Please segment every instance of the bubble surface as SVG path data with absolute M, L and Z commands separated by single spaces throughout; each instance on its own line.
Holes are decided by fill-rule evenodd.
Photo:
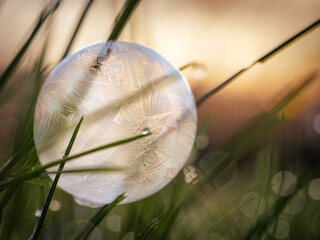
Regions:
M 84 173 L 61 174 L 58 186 L 75 197 L 78 203 L 88 206 L 95 207 L 110 203 L 121 193 L 126 192 L 127 198 L 121 203 L 128 203 L 147 197 L 160 190 L 171 181 L 182 168 L 189 155 L 194 142 L 196 130 L 196 109 L 193 97 L 188 85 L 182 76 L 168 61 L 152 50 L 134 43 L 118 42 L 110 42 L 93 45 L 65 58 L 52 72 L 41 89 L 36 106 L 34 121 L 34 138 L 39 159 L 42 165 L 61 158 L 64 154 L 76 125 L 81 117 L 85 116 L 71 151 L 70 155 L 78 153 L 106 144 L 138 135 L 152 133 L 147 136 L 136 141 L 111 148 L 67 162 L 63 170 L 90 168 L 125 168 L 124 172 Z M 48 169 L 56 172 L 58 166 Z M 53 179 L 55 174 L 48 175 Z

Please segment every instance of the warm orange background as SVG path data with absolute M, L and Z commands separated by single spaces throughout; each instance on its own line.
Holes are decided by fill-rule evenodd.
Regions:
M 153 0 L 145 0 L 140 3 L 121 36 L 119 40 L 136 42 L 152 48 L 169 59 L 175 66 L 180 66 L 194 60 L 204 63 L 207 67 L 207 72 L 198 74 L 189 70 L 185 72 L 196 98 L 221 82 L 243 67 L 247 66 L 273 48 L 320 17 L 320 0 Z M 214 116 L 213 141 L 219 142 L 225 139 L 246 121 L 263 108 L 280 93 L 284 93 L 288 86 L 298 82 L 310 72 L 320 68 L 320 30 L 319 28 L 300 39 L 265 64 L 255 66 L 252 70 L 241 77 L 234 83 L 212 98 L 199 109 L 200 117 L 210 111 Z M 0 69 L 4 69 L 6 65 L 10 62 L 29 34 L 41 10 L 50 1 L 36 0 L 29 1 L 21 0 L 1 1 L 0 10 L 1 35 L 0 42 Z M 74 52 L 95 43 L 104 41 L 110 32 L 114 18 L 125 1 L 96 0 L 92 6 L 82 27 L 72 50 Z M 81 0 L 64 0 L 55 15 L 50 35 L 50 49 L 46 62 L 53 65 L 62 54 L 75 26 L 86 1 Z M 32 44 L 23 64 L 18 70 L 22 74 L 28 69 L 35 58 L 43 40 L 42 33 L 49 29 L 43 29 Z M 305 106 L 319 100 L 320 85 L 315 85 L 297 106 Z M 9 117 L 7 109 L 0 109 L 1 119 Z M 204 75 L 201 80 L 195 80 L 200 75 Z

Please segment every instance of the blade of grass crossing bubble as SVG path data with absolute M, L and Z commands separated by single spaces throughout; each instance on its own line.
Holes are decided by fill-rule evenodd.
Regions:
M 50 204 L 54 193 L 61 174 L 61 172 L 63 169 L 65 162 L 62 162 L 59 167 L 59 170 L 57 174 L 56 175 L 51 187 L 48 195 L 43 209 L 39 220 L 34 234 L 32 238 L 32 239 L 36 240 L 39 238 L 41 229 L 48 210 Z M 82 116 L 74 131 L 67 148 L 63 158 L 65 158 L 69 155 L 73 145 L 76 137 L 80 128 L 81 124 L 83 120 L 83 116 Z
M 134 141 L 139 139 L 150 135 L 152 133 L 147 133 L 145 134 L 139 135 L 129 138 L 111 143 L 95 148 L 68 157 L 58 160 L 52 162 L 43 166 L 37 168 L 29 172 L 24 173 L 4 183 L 0 184 L 0 191 L 14 184 L 16 184 L 22 182 L 26 180 L 34 177 L 43 172 L 47 169 L 60 164 L 89 154 L 103 150 L 109 148 L 117 146 Z
M 23 46 L 15 57 L 9 65 L 2 74 L 0 78 L 0 93 L 10 78 L 17 68 L 19 64 L 35 37 L 38 32 L 50 14 L 51 14 L 58 8 L 60 1 L 61 0 L 58 0 L 50 9 L 48 12 L 48 6 L 46 6 L 40 15 L 37 23 L 34 29 L 29 37 Z
M 213 89 L 208 92 L 198 99 L 196 103 L 197 107 L 198 107 L 205 101 L 210 97 L 223 89 L 237 78 L 247 71 L 249 70 L 258 63 L 264 63 L 277 54 L 282 50 L 288 46 L 300 37 L 310 32 L 320 26 L 320 19 L 319 19 L 313 23 L 281 44 L 257 60 L 252 64 L 245 68 L 244 68 L 229 78 Z
M 94 217 L 92 217 L 88 223 L 80 230 L 74 239 L 76 240 L 80 240 L 83 239 L 83 240 L 87 239 L 96 226 L 111 212 L 118 203 L 125 199 L 125 193 L 123 193 L 117 197 L 113 202 L 104 206 L 96 213 Z
M 63 170 L 54 171 L 50 172 L 46 172 L 49 174 L 53 174 L 60 173 L 64 174 L 81 173 L 92 172 L 101 173 L 108 172 L 121 171 L 125 171 L 125 169 L 123 168 L 86 168 L 84 169 Z

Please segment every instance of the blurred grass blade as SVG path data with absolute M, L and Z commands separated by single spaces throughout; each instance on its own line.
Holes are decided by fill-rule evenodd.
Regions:
M 15 166 L 17 163 L 26 152 L 30 150 L 32 151 L 34 148 L 34 143 L 32 139 L 29 143 L 23 146 L 9 159 L 1 170 L 0 175 L 0 182 L 6 178 L 10 175 L 11 171 Z
M 74 239 L 76 240 L 80 240 L 82 239 L 84 240 L 88 238 L 90 234 L 99 223 L 108 215 L 115 206 L 123 200 L 125 199 L 125 193 L 123 193 L 117 197 L 113 202 L 104 206 L 98 211 L 94 217 L 92 217 L 90 221 L 82 228 Z
M 242 69 L 228 79 L 223 82 L 215 88 L 211 90 L 207 93 L 198 99 L 196 103 L 197 107 L 198 107 L 211 96 L 217 93 L 223 89 L 238 77 L 244 73 L 249 70 L 258 63 L 263 63 L 267 61 L 286 47 L 305 34 L 309 33 L 320 25 L 320 19 L 319 19 L 313 23 L 281 44 L 254 62 L 254 63 L 247 67 Z
M 129 18 L 138 4 L 139 4 L 140 0 L 127 0 L 121 11 L 115 21 L 115 23 L 112 31 L 108 39 L 108 41 L 117 40 L 127 22 Z
M 54 193 L 58 182 L 62 171 L 65 164 L 65 162 L 62 162 L 59 167 L 58 173 L 56 175 L 49 192 L 43 209 L 35 231 L 33 237 L 31 238 L 35 240 L 39 239 L 41 229 L 48 210 L 50 204 Z M 65 158 L 69 155 L 81 125 L 83 120 L 83 116 L 82 116 L 74 131 L 72 136 L 69 142 L 68 146 L 64 155 L 63 158 Z
M 235 79 L 250 69 L 253 65 L 250 65 L 252 66 L 242 69 L 219 85 L 201 97 L 200 98 L 200 99 L 196 101 L 196 106 L 198 107 L 206 100 L 213 95 L 217 93 L 224 88 L 229 84 Z
M 320 19 L 319 19 L 313 23 L 298 33 L 287 40 L 271 51 L 256 61 L 257 62 L 263 63 L 268 60 L 274 55 L 278 53 L 294 41 L 298 39 L 300 37 L 309 32 L 309 33 L 317 27 L 319 27 L 320 23 Z
M 260 234 L 260 235 L 264 233 L 269 225 L 270 222 L 276 217 L 280 215 L 288 204 L 299 192 L 299 190 L 304 188 L 309 184 L 311 180 L 315 178 L 319 175 L 320 167 L 320 163 L 319 161 L 314 164 L 313 165 L 310 171 L 298 182 L 297 187 L 294 193 L 286 197 L 279 197 L 277 201 L 274 204 L 270 211 L 267 211 L 266 214 L 256 221 L 254 225 L 250 230 L 247 235 L 244 239 L 248 240 L 253 238 L 256 239 L 255 236 Z
M 300 84 L 292 90 L 286 95 L 266 113 L 261 114 L 255 118 L 249 123 L 230 140 L 226 145 L 224 151 L 229 153 L 229 156 L 227 158 L 212 169 L 209 172 L 204 178 L 199 181 L 198 185 L 205 185 L 215 177 L 232 162 L 235 161 L 240 162 L 247 158 L 247 156 L 256 150 L 279 125 L 279 124 L 283 122 L 283 119 L 279 119 L 278 115 L 283 108 L 293 101 L 295 97 L 301 93 L 315 78 L 317 73 L 315 72 L 309 76 Z M 255 139 L 254 143 L 251 139 Z
M 79 31 L 80 27 L 82 24 L 89 9 L 94 1 L 95 0 L 88 0 L 88 2 L 82 13 L 82 14 L 75 29 L 73 34 L 67 47 L 64 53 L 59 62 L 63 60 L 68 54 L 75 39 Z
M 58 160 L 52 162 L 43 166 L 37 168 L 29 172 L 24 173 L 4 183 L 0 184 L 0 191 L 1 191 L 10 186 L 24 181 L 28 179 L 32 178 L 43 172 L 47 169 L 60 164 L 89 154 L 103 150 L 109 148 L 117 146 L 134 141 L 139 139 L 150 135 L 152 133 L 145 133 L 147 134 L 138 135 L 133 137 L 118 141 L 95 148 L 89 150 L 81 153 L 77 154 Z
M 46 173 L 50 174 L 54 174 L 59 173 L 65 174 L 80 173 L 84 173 L 93 172 L 97 173 L 110 172 L 121 171 L 125 171 L 125 169 L 123 168 L 87 168 L 83 169 L 77 169 L 67 170 L 49 171 Z
M 15 57 L 6 69 L 2 74 L 0 78 L 0 93 L 10 78 L 17 68 L 24 55 L 28 49 L 30 45 L 34 39 L 39 30 L 46 20 L 50 14 L 52 14 L 58 7 L 60 3 L 60 0 L 58 0 L 48 11 L 48 6 L 46 6 L 40 15 L 37 23 L 34 29 L 29 37 L 23 46 Z

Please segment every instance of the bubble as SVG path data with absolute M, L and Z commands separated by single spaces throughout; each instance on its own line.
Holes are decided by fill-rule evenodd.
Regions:
M 308 189 L 308 193 L 310 197 L 311 198 L 315 200 L 320 200 L 320 178 L 318 178 L 311 181 L 311 183 L 309 185 Z
M 239 208 L 243 215 L 249 218 L 253 218 L 259 215 L 263 214 L 263 213 L 265 209 L 265 202 L 263 198 L 258 193 L 254 192 L 249 192 L 242 196 L 239 203 Z
M 316 133 L 320 134 L 320 114 L 318 114 L 314 119 L 313 123 L 313 127 Z
M 127 170 L 122 172 L 87 173 L 62 174 L 58 183 L 60 188 L 73 195 L 79 204 L 94 207 L 105 205 L 111 202 L 122 193 L 126 192 L 127 197 L 121 204 L 136 201 L 154 194 L 170 182 L 183 167 L 191 151 L 194 142 L 196 130 L 196 109 L 194 99 L 187 83 L 177 70 L 166 60 L 157 53 L 152 50 L 134 43 L 118 42 L 107 44 L 108 52 L 105 43 L 93 45 L 67 57 L 53 70 L 44 84 L 37 101 L 34 119 L 34 138 L 38 156 L 42 165 L 46 164 L 58 159 L 62 158 L 75 128 L 80 118 L 85 116 L 71 151 L 71 155 L 124 139 L 142 134 L 148 134 L 152 129 L 152 134 L 132 142 L 84 156 L 66 163 L 64 169 L 87 168 L 122 168 Z M 109 52 L 108 56 L 101 57 L 101 53 Z M 58 167 L 52 167 L 49 171 L 56 171 Z M 54 174 L 49 174 L 50 178 L 54 179 Z
M 269 229 L 269 234 L 273 236 L 277 239 L 284 239 L 288 237 L 290 230 L 290 226 L 288 222 L 284 219 L 279 219 L 273 223 Z
M 288 171 L 283 171 L 276 173 L 273 177 L 271 181 L 271 187 L 273 191 L 281 196 L 288 196 L 292 194 L 295 190 L 297 182 L 296 179 L 295 175 Z
M 106 224 L 110 231 L 117 232 L 121 231 L 121 216 L 117 215 L 113 215 L 109 217 L 108 218 Z
M 61 207 L 61 206 L 60 202 L 56 200 L 52 200 L 49 207 L 50 210 L 56 212 L 54 211 L 59 211 Z

